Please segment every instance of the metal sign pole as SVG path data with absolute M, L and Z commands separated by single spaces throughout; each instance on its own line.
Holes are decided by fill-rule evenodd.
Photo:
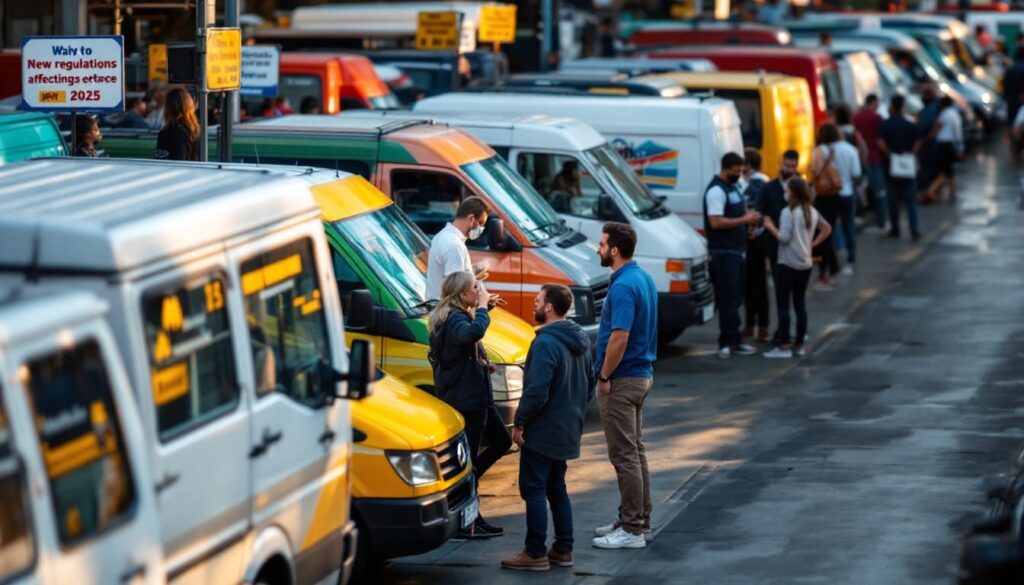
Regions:
M 232 135 L 233 125 L 237 118 L 240 108 L 238 97 L 240 93 L 236 90 L 224 93 L 220 124 L 218 134 L 218 157 L 221 162 L 230 162 L 232 158 Z M 239 27 L 240 14 L 239 0 L 225 0 L 224 11 L 224 27 Z
M 208 125 L 208 103 L 206 57 L 206 30 L 210 24 L 207 20 L 207 3 L 211 0 L 197 0 L 197 22 L 196 55 L 199 74 L 197 79 L 198 83 L 197 94 L 198 100 L 198 113 L 200 125 L 199 161 L 208 161 L 208 139 L 207 135 Z

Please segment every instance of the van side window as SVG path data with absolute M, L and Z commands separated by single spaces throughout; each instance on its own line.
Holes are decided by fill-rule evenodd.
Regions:
M 143 318 L 150 361 L 153 398 L 157 414 L 157 429 L 161 441 L 168 441 L 233 409 L 240 402 L 235 363 L 225 297 L 227 289 L 223 276 L 212 274 L 186 283 L 148 291 L 143 300 Z
M 29 514 L 27 491 L 23 467 L 14 449 L 12 442 L 12 432 L 9 427 L 8 419 L 2 403 L 0 403 L 0 503 L 0 553 L 0 581 L 6 582 L 7 579 L 30 568 L 34 564 L 35 547 Z
M 458 206 L 463 199 L 472 195 L 472 190 L 467 187 L 456 177 L 445 173 L 425 172 L 410 170 L 394 170 L 391 175 L 391 194 L 394 201 L 422 231 L 431 237 L 444 228 L 445 224 L 454 219 Z M 476 247 L 485 248 L 487 243 L 480 241 Z M 475 242 L 471 241 L 466 244 L 472 248 Z
M 328 380 L 322 380 L 320 376 L 333 375 L 333 369 L 322 367 L 331 363 L 321 289 L 314 260 L 312 241 L 307 237 L 244 261 L 241 266 L 241 283 L 252 348 L 257 393 L 261 396 L 279 392 L 307 406 L 318 408 L 325 402 L 324 389 L 331 386 Z
M 763 128 L 761 99 L 759 93 L 754 90 L 742 90 L 716 89 L 715 95 L 724 99 L 733 100 L 741 122 L 741 131 L 744 146 L 760 149 L 763 143 Z
M 370 286 L 364 281 L 343 255 L 332 248 L 331 252 L 334 271 L 340 298 L 344 315 L 348 315 L 349 307 L 349 302 L 352 291 L 362 289 L 372 290 Z
M 99 532 L 130 512 L 136 499 L 133 480 L 124 449 L 123 433 L 105 366 L 97 342 L 90 340 L 77 346 L 40 357 L 28 363 L 23 383 L 28 394 L 44 464 L 49 481 L 58 534 L 63 544 L 71 544 Z
M 517 158 L 517 171 L 533 185 L 536 190 L 544 196 L 556 212 L 591 219 L 603 219 L 599 211 L 599 198 L 604 194 L 603 190 L 582 164 L 574 157 L 560 154 L 532 152 L 521 152 Z

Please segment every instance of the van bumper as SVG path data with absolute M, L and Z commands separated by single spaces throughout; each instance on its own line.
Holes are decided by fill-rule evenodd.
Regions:
M 344 552 L 339 581 L 339 585 L 347 585 L 351 577 L 357 552 L 358 538 L 358 531 L 354 523 L 350 521 L 345 528 L 345 532 L 343 537 L 344 547 Z
M 460 528 L 461 512 L 477 499 L 474 474 L 469 472 L 465 478 L 445 491 L 418 498 L 400 499 L 353 498 L 353 506 L 369 532 L 369 540 L 374 558 L 387 559 L 424 553 L 437 548 L 450 539 Z
M 701 325 L 713 319 L 715 312 L 715 304 L 713 288 L 709 288 L 703 291 L 684 293 L 671 293 L 663 292 L 658 294 L 659 326 L 660 331 L 681 331 L 693 325 Z

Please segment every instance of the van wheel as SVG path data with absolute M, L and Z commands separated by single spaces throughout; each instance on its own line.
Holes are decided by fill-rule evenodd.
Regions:
M 663 348 L 667 346 L 681 335 L 686 328 L 675 328 L 673 329 L 658 329 L 658 347 Z
M 383 564 L 382 560 L 376 557 L 373 553 L 372 545 L 369 538 L 369 531 L 357 518 L 356 522 L 359 533 L 356 554 L 353 564 L 351 579 L 350 581 L 352 585 L 358 585 L 362 583 L 367 583 L 369 578 L 373 576 L 376 571 L 380 569 Z

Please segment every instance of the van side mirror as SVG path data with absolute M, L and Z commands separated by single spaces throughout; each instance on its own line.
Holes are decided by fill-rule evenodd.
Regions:
M 353 400 L 361 400 L 371 395 L 372 383 L 376 375 L 376 369 L 374 363 L 373 343 L 364 339 L 357 339 L 352 341 L 349 358 L 349 372 L 341 378 L 347 382 L 347 393 L 341 397 Z
M 346 321 L 346 329 L 348 330 L 370 334 L 376 328 L 377 322 L 377 312 L 375 302 L 371 292 L 365 288 L 351 291 L 348 310 L 344 316 Z
M 491 216 L 488 220 L 486 228 L 489 248 L 495 251 L 505 251 L 508 247 L 508 238 L 504 227 L 504 223 L 502 219 L 497 217 Z

